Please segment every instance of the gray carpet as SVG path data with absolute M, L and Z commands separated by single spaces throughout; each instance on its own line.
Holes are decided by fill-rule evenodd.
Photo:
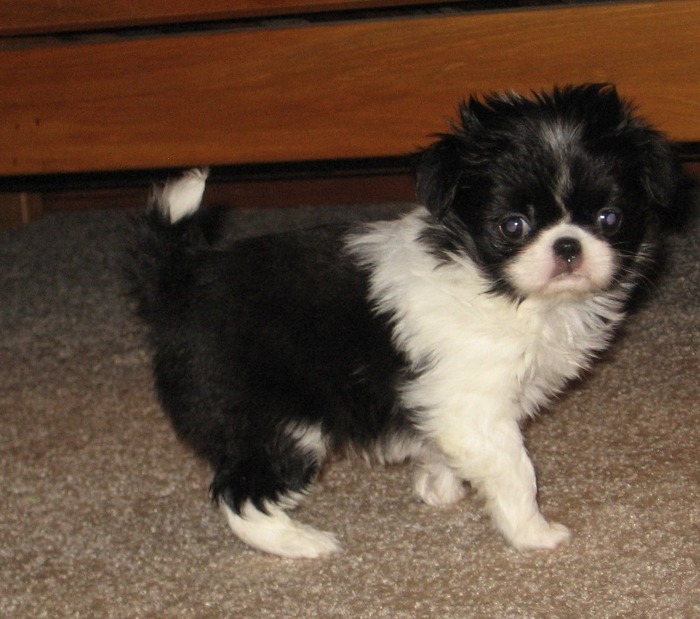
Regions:
M 309 501 L 300 508 L 297 518 L 337 533 L 345 552 L 321 561 L 285 560 L 250 551 L 228 533 L 223 517 L 208 503 L 209 472 L 176 441 L 154 397 L 139 327 L 131 319 L 114 270 L 125 212 L 56 213 L 25 227 L 0 234 L 0 617 L 184 617 L 509 618 L 700 617 L 700 394 L 698 364 L 700 325 L 700 222 L 670 236 L 668 265 L 650 297 L 630 320 L 618 344 L 591 374 L 527 429 L 528 443 L 539 473 L 543 512 L 572 527 L 573 543 L 552 553 L 517 554 L 492 530 L 473 496 L 453 507 L 437 510 L 412 501 L 408 468 L 370 468 L 354 459 L 334 463 Z M 230 214 L 241 233 L 338 216 L 373 215 L 377 208 L 240 211 Z

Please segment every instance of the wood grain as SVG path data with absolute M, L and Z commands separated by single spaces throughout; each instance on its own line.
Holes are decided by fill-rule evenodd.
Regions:
M 132 0 L 0 0 L 0 35 L 19 35 L 64 32 L 157 24 L 190 23 L 228 19 L 262 18 L 304 13 L 384 8 L 399 5 L 437 4 L 426 0 L 251 0 L 208 0 L 204 2 L 194 2 L 190 0 L 153 0 L 137 3 Z
M 427 142 L 429 133 L 445 130 L 459 100 L 470 93 L 502 89 L 526 90 L 570 82 L 610 81 L 636 101 L 641 112 L 676 140 L 700 141 L 700 3 L 695 0 L 671 0 L 578 7 L 329 24 L 305 27 L 168 37 L 97 44 L 0 51 L 0 175 L 182 166 L 389 156 L 406 153 Z

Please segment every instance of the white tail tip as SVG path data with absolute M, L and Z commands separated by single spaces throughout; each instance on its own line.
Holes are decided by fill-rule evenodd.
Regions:
M 184 173 L 180 178 L 166 183 L 159 197 L 160 208 L 172 224 L 185 217 L 194 213 L 200 206 L 205 187 L 206 180 L 209 172 L 208 168 L 193 168 Z

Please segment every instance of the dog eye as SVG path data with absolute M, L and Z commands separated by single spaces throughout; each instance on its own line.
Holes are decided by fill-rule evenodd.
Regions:
M 620 210 L 616 208 L 609 207 L 600 210 L 597 215 L 597 222 L 600 229 L 603 234 L 610 236 L 616 233 L 620 228 L 622 221 L 622 214 Z
M 499 228 L 503 236 L 510 241 L 519 241 L 525 239 L 529 234 L 531 230 L 531 226 L 527 218 L 522 215 L 512 215 L 508 217 L 501 223 Z

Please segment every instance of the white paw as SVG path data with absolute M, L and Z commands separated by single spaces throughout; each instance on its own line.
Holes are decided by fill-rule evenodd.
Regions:
M 273 552 L 281 556 L 292 558 L 317 558 L 340 551 L 341 547 L 334 534 L 311 527 L 294 521 L 294 528 L 278 538 Z
M 222 504 L 230 528 L 241 540 L 252 547 L 265 552 L 289 558 L 317 558 L 340 550 L 340 545 L 333 534 L 319 530 L 291 519 L 283 510 L 276 506 L 268 506 L 268 514 L 258 510 L 248 502 L 243 508 L 240 515 L 235 513 L 226 505 Z
M 513 533 L 507 536 L 510 543 L 518 550 L 524 551 L 529 550 L 552 550 L 560 545 L 568 542 L 571 538 L 571 534 L 568 528 L 562 524 L 547 522 L 543 517 L 539 516 L 520 527 Z
M 426 504 L 436 507 L 451 505 L 466 497 L 466 491 L 462 480 L 455 475 L 450 469 L 442 465 L 435 466 L 421 466 L 414 471 L 413 490 L 415 496 Z

